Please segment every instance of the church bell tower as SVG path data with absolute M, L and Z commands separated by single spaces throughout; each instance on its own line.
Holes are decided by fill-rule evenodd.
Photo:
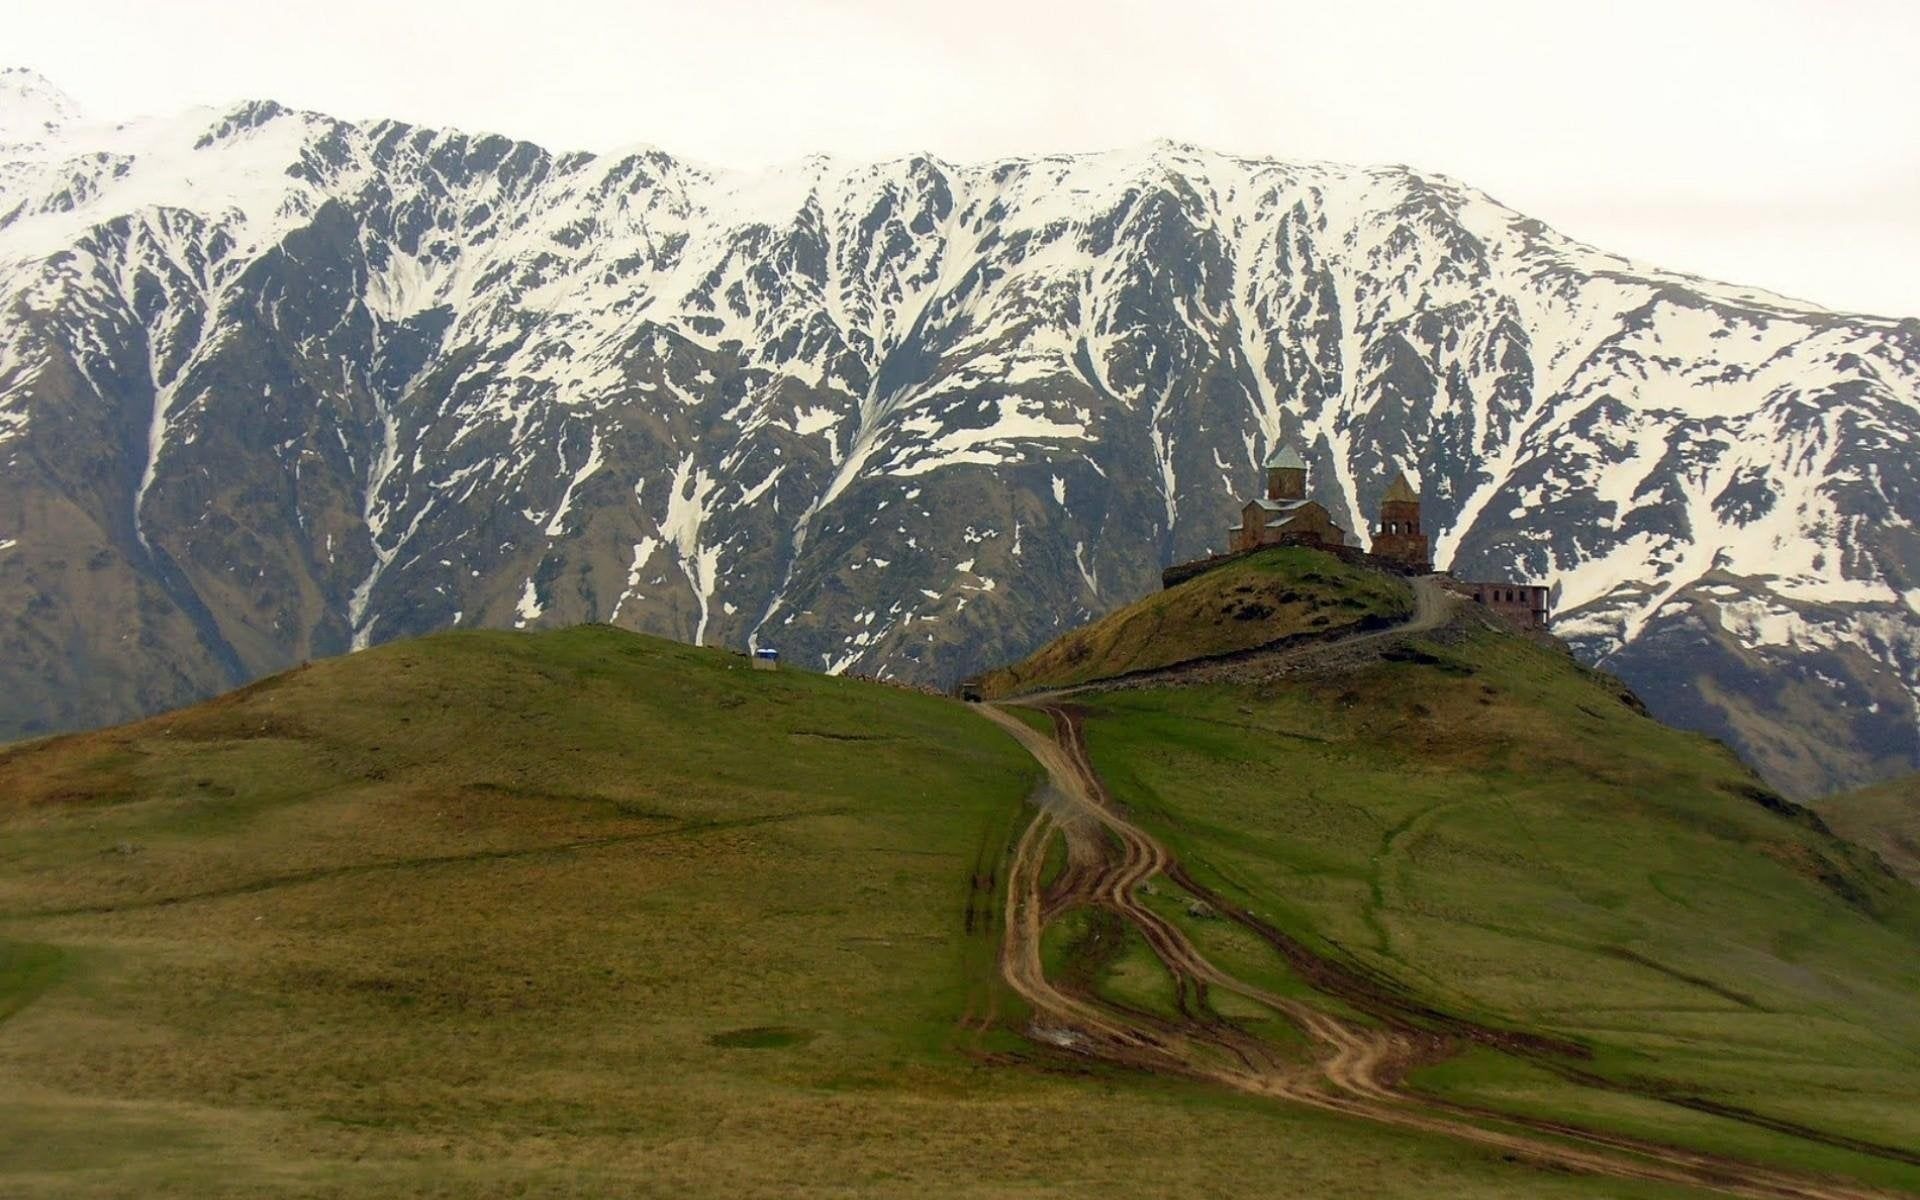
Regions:
M 1430 541 L 1422 530 L 1420 499 L 1403 472 L 1399 472 L 1383 496 L 1378 527 L 1372 541 L 1372 553 L 1377 557 L 1390 560 L 1419 573 L 1431 572 L 1432 567 Z

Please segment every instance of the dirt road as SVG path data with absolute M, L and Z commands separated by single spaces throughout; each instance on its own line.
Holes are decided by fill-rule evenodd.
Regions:
M 1016 845 L 1007 878 L 1000 966 L 1007 983 L 1032 1007 L 1031 1036 L 1056 1047 L 1137 1068 L 1208 1080 L 1237 1090 L 1487 1146 L 1545 1166 L 1618 1178 L 1701 1187 L 1732 1195 L 1788 1200 L 1862 1200 L 1882 1193 L 1597 1131 L 1446 1104 L 1401 1088 L 1400 1079 L 1410 1067 L 1444 1057 L 1472 1027 L 1440 1028 L 1401 1018 L 1408 1001 L 1382 992 L 1370 994 L 1364 981 L 1334 965 L 1303 960 L 1306 951 L 1274 930 L 1260 929 L 1302 979 L 1379 1021 L 1370 1023 L 1335 1015 L 1296 999 L 1276 995 L 1219 969 L 1201 954 L 1181 929 L 1140 900 L 1140 886 L 1150 880 L 1220 907 L 1225 918 L 1255 922 L 1250 914 L 1230 909 L 1191 880 L 1162 844 L 1125 817 L 1111 800 L 1090 759 L 1078 715 L 1050 696 L 1021 701 L 1050 715 L 1055 733 L 1050 738 L 993 704 L 979 709 L 1021 743 L 1045 769 L 1050 783 L 1035 816 Z M 1114 913 L 1142 936 L 1175 980 L 1184 1016 L 1178 1021 L 1156 1018 L 1056 984 L 1045 972 L 1041 950 L 1046 926 L 1064 912 L 1089 906 Z M 1307 1062 L 1214 1015 L 1204 1001 L 1209 989 L 1235 993 L 1289 1021 L 1316 1049 Z M 1431 580 L 1417 581 L 1420 606 L 1408 625 L 1360 637 L 1381 638 L 1437 627 L 1451 611 L 1452 600 Z M 1065 865 L 1051 883 L 1046 879 L 1049 843 L 1056 835 L 1066 839 Z

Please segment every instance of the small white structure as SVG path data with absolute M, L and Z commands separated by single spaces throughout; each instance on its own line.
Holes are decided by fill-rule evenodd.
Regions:
M 779 653 L 777 649 L 767 648 L 758 648 L 753 651 L 752 658 L 752 667 L 757 670 L 777 670 L 779 665 Z

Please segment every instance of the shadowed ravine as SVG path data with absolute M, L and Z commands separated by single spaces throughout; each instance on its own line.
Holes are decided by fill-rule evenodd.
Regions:
M 1033 1009 L 1029 1034 L 1055 1048 L 1138 1069 L 1215 1082 L 1235 1090 L 1479 1144 L 1540 1165 L 1623 1179 L 1708 1188 L 1737 1196 L 1834 1200 L 1890 1194 L 1763 1167 L 1720 1156 L 1569 1125 L 1457 1105 L 1421 1095 L 1401 1084 L 1409 1069 L 1447 1057 L 1462 1040 L 1494 1044 L 1535 1059 L 1579 1052 L 1547 1039 L 1477 1026 L 1418 1006 L 1337 963 L 1321 960 L 1278 930 L 1256 929 L 1304 983 L 1381 1022 L 1377 1026 L 1341 1017 L 1246 982 L 1210 963 L 1178 928 L 1138 899 L 1139 886 L 1155 877 L 1243 924 L 1258 920 L 1227 905 L 1192 881 L 1163 845 L 1120 813 L 1090 762 L 1078 713 L 1047 697 L 1026 702 L 1053 720 L 1053 739 L 992 704 L 979 710 L 1018 740 L 1044 768 L 1050 781 L 1007 869 L 1001 971 L 1007 983 Z M 1050 922 L 1082 906 L 1113 914 L 1143 937 L 1174 980 L 1181 1020 L 1171 1020 L 1119 1006 L 1046 976 L 1042 939 Z M 1291 1054 L 1206 1010 L 1207 991 L 1231 992 L 1270 1010 L 1298 1030 L 1312 1047 L 1311 1060 Z M 1046 880 L 1049 843 L 1057 833 L 1065 841 L 1065 864 L 1051 884 Z

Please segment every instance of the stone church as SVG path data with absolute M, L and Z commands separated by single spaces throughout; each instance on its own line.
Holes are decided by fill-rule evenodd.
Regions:
M 1287 443 L 1281 443 L 1264 463 L 1267 479 L 1266 495 L 1249 501 L 1241 511 L 1241 523 L 1230 528 L 1230 549 L 1237 552 L 1268 545 L 1347 546 L 1347 536 L 1323 506 L 1306 498 L 1307 462 Z
M 1290 444 L 1281 442 L 1264 464 L 1267 479 L 1266 494 L 1248 501 L 1241 510 L 1241 523 L 1230 528 L 1230 551 L 1241 552 L 1268 545 L 1300 545 L 1323 548 L 1349 547 L 1348 536 L 1323 505 L 1307 498 L 1307 463 Z M 1430 540 L 1421 527 L 1421 499 L 1402 472 L 1398 472 L 1383 497 L 1378 526 L 1372 535 L 1371 554 L 1411 573 L 1422 574 L 1432 571 Z
M 1170 568 L 1162 573 L 1163 586 L 1171 587 L 1236 555 L 1266 546 L 1295 545 L 1339 551 L 1348 558 L 1358 553 L 1325 507 L 1307 498 L 1307 463 L 1290 445 L 1282 442 L 1265 462 L 1266 495 L 1250 500 L 1241 508 L 1241 522 L 1230 529 L 1230 554 Z M 1434 572 L 1430 539 L 1422 527 L 1421 498 L 1403 473 L 1398 472 L 1384 493 L 1367 557 L 1392 570 L 1414 576 Z M 1460 582 L 1455 587 L 1524 630 L 1547 630 L 1551 620 L 1549 587 L 1535 582 Z

